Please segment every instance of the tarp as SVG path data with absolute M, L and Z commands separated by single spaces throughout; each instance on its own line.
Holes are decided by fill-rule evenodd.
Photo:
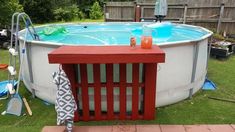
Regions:
M 212 80 L 206 79 L 202 88 L 204 90 L 215 90 L 216 89 L 216 85 L 211 81 Z
M 9 82 L 8 80 L 6 81 L 4 81 L 0 82 L 0 97 L 6 95 L 8 91 L 8 88 L 6 87 Z M 17 82 L 18 81 L 14 81 L 14 86 L 16 86 Z
M 155 17 L 156 16 L 161 15 L 162 16 L 166 16 L 167 14 L 168 7 L 167 2 L 166 0 L 156 0 L 154 12 Z

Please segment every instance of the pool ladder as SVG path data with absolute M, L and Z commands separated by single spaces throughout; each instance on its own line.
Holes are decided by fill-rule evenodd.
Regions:
M 21 13 L 17 12 L 12 15 L 11 30 L 11 41 L 9 51 L 10 58 L 9 61 L 8 72 L 9 70 L 8 78 L 9 84 L 7 85 L 10 94 L 14 94 L 15 93 L 14 90 L 14 86 L 17 73 L 16 69 L 17 57 L 18 55 L 19 61 L 19 66 L 18 81 L 16 90 L 18 91 L 21 78 L 21 72 L 22 68 L 21 66 L 23 63 L 25 50 L 26 50 L 25 46 L 28 33 L 29 33 L 33 40 L 35 40 L 40 41 L 39 36 L 36 31 L 29 16 L 25 13 L 23 12 Z M 20 49 L 19 38 L 19 34 L 20 20 L 23 20 L 24 23 L 26 28 L 25 29 L 25 36 L 23 44 Z M 35 95 L 33 90 L 33 96 Z M 16 22 L 15 20 L 16 17 Z M 21 48 L 21 53 L 20 51 Z M 11 91 L 12 89 L 13 91 Z M 16 44 L 13 44 L 14 43 Z

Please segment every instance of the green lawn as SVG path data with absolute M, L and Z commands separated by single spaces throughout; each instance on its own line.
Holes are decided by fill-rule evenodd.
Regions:
M 231 56 L 229 59 L 221 61 L 213 59 L 210 59 L 209 64 L 209 78 L 217 84 L 218 88 L 216 91 L 200 91 L 195 94 L 191 100 L 185 100 L 173 105 L 168 106 L 157 109 L 156 115 L 156 119 L 151 121 L 118 121 L 80 122 L 75 125 L 99 125 L 124 124 L 177 124 L 216 124 L 235 123 L 235 103 L 232 103 L 214 100 L 208 99 L 208 96 L 219 97 L 224 98 L 231 99 L 235 100 L 235 56 Z M 53 105 L 47 105 L 41 100 L 36 98 L 32 98 L 30 93 L 26 89 L 22 84 L 20 90 L 20 95 L 26 97 L 32 109 L 33 113 L 32 117 L 25 115 L 19 117 L 11 115 L 0 115 L 0 131 L 21 131 L 23 132 L 28 131 L 32 132 L 41 130 L 43 126 L 48 125 L 56 125 L 56 116 L 55 111 Z M 7 50 L 0 50 L 0 63 L 8 63 L 8 54 Z M 7 100 L 0 100 L 0 113 L 6 109 Z M 0 71 L 0 81 L 7 79 L 7 71 Z

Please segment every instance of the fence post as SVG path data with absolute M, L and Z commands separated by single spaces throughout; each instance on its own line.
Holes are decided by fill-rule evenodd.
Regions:
M 103 4 L 103 9 L 104 19 L 105 23 L 107 21 L 106 14 L 106 3 Z
M 123 21 L 123 6 L 120 6 L 121 10 L 121 21 Z
M 185 24 L 187 20 L 187 12 L 188 4 L 185 4 L 184 7 L 184 13 L 183 20 L 183 24 Z
M 140 22 L 140 12 L 141 14 L 140 5 L 138 4 L 136 4 L 136 5 L 135 9 L 136 7 L 135 12 L 135 22 Z
M 220 9 L 220 13 L 218 22 L 216 34 L 217 33 L 221 32 L 220 31 L 221 24 L 224 12 L 224 5 L 226 4 L 222 3 L 221 4 Z

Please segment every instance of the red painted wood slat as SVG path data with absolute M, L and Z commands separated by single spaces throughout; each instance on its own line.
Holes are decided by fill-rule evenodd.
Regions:
M 77 93 L 78 87 L 82 89 L 82 98 L 81 96 L 83 114 L 79 116 L 79 120 L 83 120 L 85 121 L 92 120 L 96 120 L 129 119 L 154 119 L 155 113 L 156 79 L 157 67 L 156 63 L 160 63 L 165 61 L 165 54 L 157 45 L 153 45 L 151 49 L 141 49 L 139 45 L 134 48 L 127 46 L 63 46 L 55 50 L 48 54 L 49 63 L 59 63 L 65 65 L 64 69 L 70 80 L 74 96 L 77 98 Z M 133 78 L 132 83 L 126 83 L 126 70 L 124 66 L 120 66 L 120 82 L 113 83 L 113 63 L 121 63 L 125 65 L 128 63 L 133 63 L 133 72 L 132 74 Z M 132 92 L 133 95 L 132 100 L 132 112 L 131 116 L 126 114 L 126 87 L 133 87 Z M 95 99 L 95 115 L 90 115 L 89 104 L 88 87 L 94 87 Z M 120 114 L 114 113 L 114 97 L 113 93 L 114 87 L 120 87 Z M 106 87 L 107 93 L 107 114 L 102 116 L 101 111 L 101 87 Z M 144 108 L 143 114 L 138 114 L 139 96 L 139 87 L 143 87 L 144 93 Z M 86 64 L 95 64 L 94 69 L 94 83 L 88 83 L 88 79 L 87 70 Z M 100 80 L 100 68 L 99 64 L 106 64 L 106 82 L 101 84 Z M 143 82 L 139 83 L 139 64 L 136 63 L 144 63 L 144 77 Z M 77 83 L 75 65 L 80 63 L 81 83 Z M 75 121 L 78 121 L 78 111 L 75 115 Z
M 80 67 L 81 76 L 81 80 L 82 96 L 82 105 L 83 117 L 84 121 L 88 121 L 89 119 L 89 102 L 88 89 L 88 85 L 87 66 L 86 64 L 81 64 Z
M 119 87 L 120 85 L 120 83 L 118 82 L 114 82 L 113 85 L 115 87 Z M 88 87 L 93 87 L 96 85 L 93 83 L 88 83 Z M 131 87 L 134 85 L 131 83 L 126 83 L 126 87 Z M 144 83 L 138 83 L 138 87 L 144 87 Z M 106 87 L 106 83 L 101 83 L 101 87 Z M 79 83 L 75 85 L 78 87 L 82 85 Z
M 77 94 L 78 92 L 77 93 L 76 79 L 77 81 L 76 77 L 75 72 L 76 74 L 75 70 L 76 72 L 75 67 L 75 65 L 71 64 L 69 65 L 62 65 L 62 68 L 65 72 L 69 80 L 71 85 L 71 89 L 75 100 L 77 104 L 78 102 L 78 98 Z M 78 121 L 79 119 L 79 117 L 78 110 L 74 112 L 74 121 Z
M 121 64 L 119 65 L 120 81 L 120 93 L 119 97 L 120 103 L 120 119 L 125 119 L 126 117 L 126 100 L 127 102 L 126 97 L 126 64 Z
M 100 65 L 98 64 L 93 64 L 93 68 L 94 80 L 94 95 L 95 111 L 95 120 L 101 120 L 101 84 L 100 80 L 101 82 L 100 77 Z
M 107 120 L 108 119 L 106 114 L 102 114 L 101 116 L 101 120 Z M 119 114 L 114 114 L 113 119 L 113 120 L 117 120 L 120 119 L 119 116 L 120 118 Z M 95 121 L 95 119 L 96 121 L 95 116 L 90 116 L 89 119 L 89 121 Z M 127 120 L 131 120 L 133 118 L 129 115 L 127 115 L 126 118 Z M 144 120 L 143 115 L 139 115 L 138 118 L 139 120 L 143 120 L 143 118 Z M 79 116 L 79 120 L 83 120 L 85 119 L 81 116 Z
M 156 80 L 157 68 L 157 64 L 155 63 L 148 63 L 143 65 L 145 65 L 145 75 L 144 73 L 145 79 L 144 96 L 144 119 L 145 119 L 149 120 L 154 119 L 155 115 L 155 105 L 156 89 Z
M 132 87 L 132 119 L 138 119 L 138 112 L 139 96 L 139 65 L 140 64 L 136 63 L 132 65 L 133 69 L 132 67 L 132 84 L 133 82 Z
M 107 115 L 108 119 L 114 119 L 114 106 L 113 91 L 113 64 L 106 64 L 106 82 L 107 98 Z
M 137 47 L 133 48 L 129 46 L 63 46 L 52 52 L 48 54 L 50 63 L 76 64 L 87 63 L 85 64 L 94 63 L 102 64 L 109 63 L 151 63 L 156 62 L 161 63 L 159 62 L 164 62 L 165 55 L 163 51 L 156 45 L 153 45 L 151 49 L 143 49 L 139 47 L 141 46 L 135 46 Z

